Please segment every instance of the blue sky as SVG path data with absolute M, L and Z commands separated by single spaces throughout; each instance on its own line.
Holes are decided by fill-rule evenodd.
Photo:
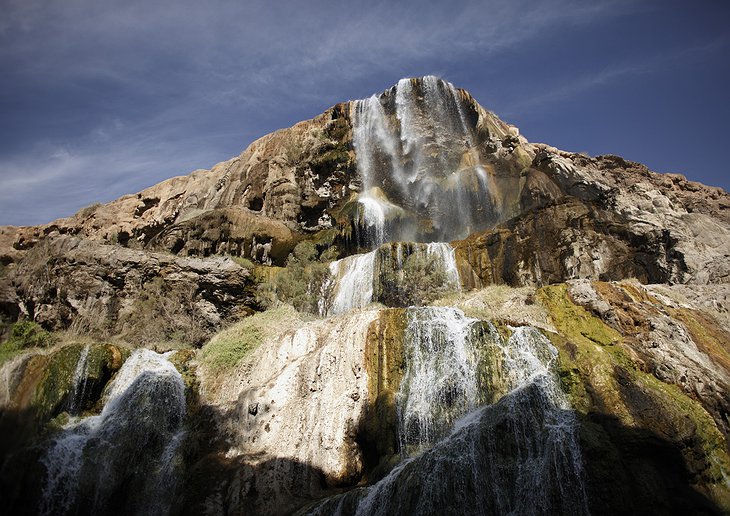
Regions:
M 654 171 L 683 173 L 690 178 L 730 190 L 727 147 L 730 137 L 730 1 L 654 1 L 596 0 L 404 2 L 249 1 L 133 0 L 0 0 L 0 224 L 40 224 L 72 213 L 84 206 L 141 190 L 164 179 L 207 167 L 238 154 L 257 137 L 315 115 L 339 101 L 366 97 L 391 86 L 401 77 L 436 74 L 470 91 L 482 105 L 518 127 L 529 140 L 592 155 L 610 153 L 647 164 Z

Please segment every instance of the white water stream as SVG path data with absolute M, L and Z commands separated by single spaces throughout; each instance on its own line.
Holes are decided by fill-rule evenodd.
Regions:
M 72 415 L 76 415 L 83 403 L 88 377 L 88 356 L 92 345 L 88 344 L 84 346 L 81 352 L 74 373 L 73 380 L 73 390 L 71 399 L 69 400 L 67 412 Z
M 334 283 L 329 303 L 319 303 L 323 306 L 328 305 L 327 315 L 341 314 L 353 309 L 363 308 L 375 300 L 373 295 L 379 286 L 376 271 L 384 267 L 393 267 L 397 282 L 403 282 L 402 271 L 408 256 L 414 254 L 424 254 L 435 261 L 444 270 L 446 286 L 452 290 L 460 290 L 460 282 L 453 248 L 447 243 L 409 244 L 395 243 L 382 246 L 368 253 L 350 256 L 330 263 L 330 270 Z
M 168 511 L 175 488 L 175 471 L 177 449 L 182 437 L 182 426 L 185 414 L 185 388 L 181 376 L 165 355 L 161 355 L 145 349 L 137 349 L 126 361 L 108 387 L 105 404 L 101 414 L 71 421 L 55 438 L 42 461 L 46 468 L 47 477 L 41 505 L 41 514 L 52 515 L 82 512 L 109 513 L 114 509 L 109 505 L 115 495 L 123 494 L 138 514 L 163 514 Z M 84 498 L 78 497 L 77 493 L 84 493 Z
M 396 86 L 394 104 L 385 109 L 385 96 L 375 96 L 353 103 L 353 143 L 356 153 L 357 168 L 363 184 L 359 201 L 362 207 L 356 230 L 360 246 L 370 248 L 394 240 L 433 241 L 463 238 L 473 231 L 486 227 L 498 218 L 498 203 L 492 194 L 486 170 L 481 166 L 479 154 L 466 114 L 463 95 L 451 84 L 431 75 L 417 80 L 401 79 Z M 431 221 L 432 228 L 424 231 L 413 224 L 388 224 L 388 216 L 401 207 Z
M 414 446 L 407 450 L 412 454 L 373 486 L 353 491 L 325 502 L 309 514 L 355 514 L 363 516 L 401 514 L 429 515 L 445 512 L 470 515 L 493 514 L 529 515 L 548 514 L 588 514 L 575 416 L 553 370 L 558 351 L 539 331 L 531 327 L 511 328 L 512 335 L 505 340 L 496 332 L 470 332 L 469 327 L 477 322 L 454 308 L 409 309 L 409 332 L 406 342 L 409 363 L 398 400 L 403 436 Z M 480 373 L 476 349 L 485 345 L 498 353 L 506 392 L 498 402 L 473 408 L 480 403 L 476 377 Z

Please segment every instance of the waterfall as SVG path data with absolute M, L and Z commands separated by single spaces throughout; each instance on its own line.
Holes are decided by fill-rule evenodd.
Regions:
M 378 193 L 376 181 L 376 171 L 379 161 L 385 160 L 393 170 L 399 170 L 400 154 L 398 141 L 389 128 L 386 114 L 377 96 L 373 96 L 367 99 L 355 102 L 353 117 L 357 122 L 354 127 L 353 143 L 356 153 L 357 168 L 363 183 L 363 190 L 358 200 L 361 208 L 356 227 L 359 234 L 359 242 L 368 248 L 376 247 L 386 241 L 385 226 L 386 213 L 391 211 L 396 207 L 383 199 Z
M 334 284 L 331 294 L 331 300 L 328 304 L 322 301 L 318 304 L 322 307 L 329 306 L 328 310 L 321 309 L 320 314 L 326 311 L 330 315 L 340 314 L 356 308 L 361 308 L 374 301 L 388 302 L 390 290 L 401 288 L 407 280 L 404 276 L 403 271 L 409 256 L 426 257 L 434 261 L 444 272 L 443 285 L 435 285 L 445 290 L 460 290 L 460 281 L 456 263 L 454 250 L 449 243 L 439 243 L 419 244 L 398 242 L 384 245 L 368 253 L 348 257 L 330 263 L 330 269 Z M 387 283 L 383 278 L 387 275 Z M 424 275 L 429 271 L 422 271 Z
M 90 343 L 84 346 L 81 352 L 74 372 L 73 380 L 73 387 L 72 396 L 69 401 L 67 411 L 70 415 L 75 415 L 79 409 L 83 404 L 83 400 L 85 393 L 88 377 L 88 357 L 91 347 Z
M 358 171 L 362 179 L 364 190 L 368 191 L 376 185 L 376 161 L 379 157 L 389 161 L 390 166 L 399 170 L 398 164 L 400 159 L 400 144 L 390 128 L 385 111 L 378 97 L 374 95 L 367 99 L 358 101 L 353 104 L 355 112 L 353 118 L 355 122 L 353 136 L 353 143 L 356 153 L 356 162 Z
M 362 204 L 361 218 L 355 221 L 358 227 L 358 245 L 369 248 L 394 240 L 435 241 L 463 238 L 471 232 L 488 227 L 498 219 L 501 209 L 496 198 L 492 195 L 488 173 L 480 164 L 481 159 L 467 115 L 463 97 L 451 84 L 432 75 L 417 79 L 401 79 L 395 87 L 394 95 L 390 92 L 352 103 L 353 143 L 356 153 L 356 165 L 364 186 L 358 202 Z M 402 223 L 389 228 L 383 211 L 402 208 L 420 221 L 428 220 L 431 224 Z
M 455 289 L 460 291 L 460 280 L 457 267 L 454 248 L 449 243 L 436 242 L 427 244 L 426 249 L 427 255 L 435 258 L 443 266 L 447 283 Z
M 412 514 L 421 515 L 444 513 L 475 515 L 588 514 L 576 420 L 553 369 L 558 352 L 539 331 L 530 327 L 509 328 L 513 332 L 506 341 L 495 331 L 471 335 L 466 329 L 475 322 L 454 309 L 417 309 L 408 323 L 416 331 L 407 339 L 409 364 L 401 391 L 409 394 L 398 398 L 400 412 L 413 414 L 418 428 L 433 428 L 433 421 L 441 421 L 445 430 L 443 438 L 430 449 L 403 461 L 378 483 L 328 500 L 311 510 L 309 514 L 366 515 Z M 474 376 L 479 369 L 474 349 L 485 344 L 497 355 L 502 382 L 505 392 L 496 403 L 483 405 L 450 425 L 441 415 L 459 407 L 452 417 L 474 403 Z M 413 409 L 408 407 L 416 400 L 429 400 L 431 406 L 415 404 Z
M 41 503 L 42 514 L 105 513 L 120 511 L 120 503 L 124 501 L 124 513 L 147 514 L 168 513 L 175 488 L 175 474 L 179 460 L 178 453 L 185 413 L 185 388 L 181 376 L 165 356 L 145 349 L 137 349 L 126 361 L 108 387 L 105 403 L 101 414 L 71 421 L 53 440 L 42 461 L 48 473 Z
M 330 271 L 335 280 L 335 285 L 332 292 L 332 300 L 329 311 L 330 315 L 343 313 L 355 308 L 361 308 L 372 302 L 375 258 L 377 250 L 365 254 L 352 256 L 332 262 L 330 266 Z
M 385 241 L 386 211 L 387 207 L 375 197 L 368 193 L 359 198 L 359 203 L 361 207 L 361 213 L 357 226 L 360 240 L 366 243 L 370 246 L 378 246 Z
M 401 452 L 405 455 L 410 448 L 417 450 L 434 442 L 449 432 L 455 420 L 474 408 L 479 397 L 476 374 L 477 356 L 471 338 L 471 326 L 476 320 L 468 318 L 457 308 L 424 307 L 408 309 L 408 320 L 404 341 L 406 368 L 398 395 L 399 437 Z

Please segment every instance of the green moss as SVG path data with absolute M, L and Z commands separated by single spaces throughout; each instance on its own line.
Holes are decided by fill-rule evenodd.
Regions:
M 543 331 L 543 333 L 559 351 L 558 360 L 556 364 L 556 370 L 563 389 L 566 394 L 573 409 L 582 414 L 586 414 L 591 411 L 593 402 L 586 388 L 586 367 L 591 371 L 604 371 L 608 372 L 611 368 L 609 363 L 602 363 L 605 356 L 591 356 L 589 351 L 580 349 L 570 343 L 566 338 L 559 334 Z M 616 392 L 615 399 L 620 398 Z
M 694 425 L 699 444 L 705 456 L 707 469 L 702 472 L 703 479 L 712 483 L 721 484 L 724 480 L 723 472 L 730 472 L 730 458 L 727 451 L 725 438 L 717 427 L 712 417 L 700 403 L 690 398 L 676 385 L 664 383 L 651 374 L 641 372 L 634 369 L 632 373 L 633 379 L 641 385 L 651 390 L 667 409 L 676 412 L 676 417 L 688 417 Z
M 708 491 L 716 502 L 724 506 L 730 497 L 730 491 L 724 481 L 724 472 L 730 471 L 730 463 L 725 440 L 711 416 L 700 403 L 692 399 L 676 385 L 664 383 L 652 374 L 642 370 L 641 364 L 634 361 L 630 353 L 623 343 L 621 335 L 584 309 L 571 301 L 566 284 L 541 288 L 537 293 L 537 298 L 547 309 L 559 334 L 548 333 L 548 337 L 559 350 L 558 374 L 574 408 L 581 414 L 596 412 L 616 417 L 628 428 L 643 428 L 671 439 L 682 439 L 680 446 L 688 465 L 697 477 L 696 481 Z M 645 396 L 656 407 L 648 412 L 640 400 Z M 696 444 L 684 442 L 688 437 Z
M 403 345 L 404 335 L 407 324 L 406 309 L 395 308 L 381 311 L 378 318 L 370 325 L 366 342 L 366 369 L 368 373 L 368 390 L 375 395 L 385 391 L 397 392 L 403 375 L 405 358 L 403 352 Z
M 727 330 L 723 328 L 711 317 L 701 312 L 686 308 L 666 308 L 673 318 L 682 322 L 688 330 L 693 340 L 697 345 L 699 349 L 708 355 L 717 363 L 722 366 L 727 370 L 730 370 L 730 348 L 727 343 L 730 343 L 730 335 Z
M 0 366 L 9 361 L 13 358 L 20 354 L 23 350 L 20 348 L 8 345 L 4 343 L 0 345 Z
M 297 313 L 291 306 L 283 305 L 276 308 L 250 316 L 217 334 L 202 348 L 202 364 L 207 368 L 215 373 L 230 371 L 238 365 L 240 361 L 259 346 L 267 336 L 287 328 L 301 320 Z
M 33 404 L 39 409 L 42 419 L 56 414 L 64 402 L 73 391 L 73 381 L 74 373 L 82 351 L 83 346 L 72 345 L 62 348 L 51 356 L 42 378 L 36 390 Z
M 594 343 L 606 346 L 616 342 L 622 337 L 619 333 L 582 307 L 574 304 L 570 299 L 567 285 L 563 284 L 541 288 L 537 294 L 538 299 L 550 313 L 556 328 L 562 334 L 575 343 L 583 343 L 587 340 Z
M 35 390 L 32 404 L 37 408 L 40 420 L 44 421 L 59 414 L 74 393 L 76 369 L 85 346 L 81 344 L 72 344 L 61 348 L 51 354 L 42 376 Z M 95 390 L 100 394 L 102 388 L 113 372 L 121 367 L 123 360 L 122 354 L 117 347 L 105 345 L 92 345 L 87 356 L 87 363 L 85 369 L 87 386 L 96 386 Z
M 378 318 L 372 322 L 368 330 L 365 349 L 365 364 L 368 381 L 368 390 L 371 401 L 358 438 L 375 456 L 367 458 L 370 463 L 366 465 L 366 469 L 383 469 L 389 458 L 398 452 L 397 433 L 397 410 L 396 397 L 405 369 L 405 359 L 403 347 L 404 335 L 407 323 L 406 309 L 398 309 L 381 310 Z M 380 476 L 373 473 L 374 477 Z
M 246 269 L 252 270 L 257 266 L 252 261 L 244 257 L 236 256 L 230 256 L 231 259 L 237 264 L 242 267 Z
M 480 395 L 479 403 L 495 403 L 507 393 L 509 382 L 509 373 L 505 369 L 504 355 L 501 349 L 509 338 L 512 333 L 511 329 L 505 324 L 496 321 L 492 323 L 482 320 L 471 326 L 471 339 L 474 344 L 477 355 L 477 379 Z
M 334 245 L 339 234 L 339 231 L 335 228 L 331 228 L 322 230 L 314 234 L 312 238 L 313 243 L 319 248 L 325 249 L 330 247 Z
M 196 388 L 198 383 L 193 362 L 196 355 L 195 350 L 187 349 L 175 351 L 170 357 L 169 359 L 181 375 L 185 384 L 187 389 Z

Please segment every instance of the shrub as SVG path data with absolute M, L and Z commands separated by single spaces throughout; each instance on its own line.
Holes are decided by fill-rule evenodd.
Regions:
M 244 268 L 250 270 L 254 269 L 255 265 L 252 261 L 244 257 L 236 256 L 230 256 L 230 257 L 235 263 Z
M 79 218 L 85 219 L 94 214 L 102 205 L 101 203 L 97 202 L 93 204 L 85 207 L 79 210 L 76 215 Z
M 286 268 L 276 275 L 260 283 L 257 290 L 257 301 L 266 308 L 274 307 L 281 303 L 288 303 L 301 312 L 316 314 L 326 313 L 323 303 L 328 299 L 332 284 L 332 278 L 328 265 L 317 259 L 318 252 L 316 246 L 311 241 L 303 241 L 297 245 L 287 259 Z M 333 253 L 326 253 L 322 254 L 325 259 Z
M 409 306 L 414 305 L 418 306 L 427 304 L 451 291 L 453 286 L 449 284 L 447 275 L 444 266 L 438 258 L 424 253 L 412 253 L 406 259 L 402 268 L 388 267 L 380 271 L 380 289 L 379 300 L 389 306 Z
M 55 336 L 41 327 L 41 326 L 34 322 L 29 320 L 23 320 L 15 323 L 11 329 L 10 336 L 5 345 L 21 349 L 36 347 L 48 347 L 53 345 L 56 340 Z
M 156 277 L 144 285 L 136 300 L 128 310 L 120 311 L 119 320 L 116 326 L 122 328 L 120 335 L 127 340 L 137 342 L 143 345 L 178 343 L 200 346 L 208 339 L 212 332 L 210 325 L 201 314 L 198 306 L 195 285 L 179 284 L 173 281 L 166 281 L 160 277 Z M 83 326 L 81 322 L 93 323 L 93 321 L 83 321 L 78 316 L 71 329 L 80 334 L 95 333 L 103 334 L 103 332 L 94 330 L 93 326 Z
M 45 330 L 35 322 L 27 320 L 15 322 L 10 330 L 8 339 L 0 345 L 0 365 L 11 359 L 25 349 L 36 347 L 50 347 L 58 340 L 55 335 Z

